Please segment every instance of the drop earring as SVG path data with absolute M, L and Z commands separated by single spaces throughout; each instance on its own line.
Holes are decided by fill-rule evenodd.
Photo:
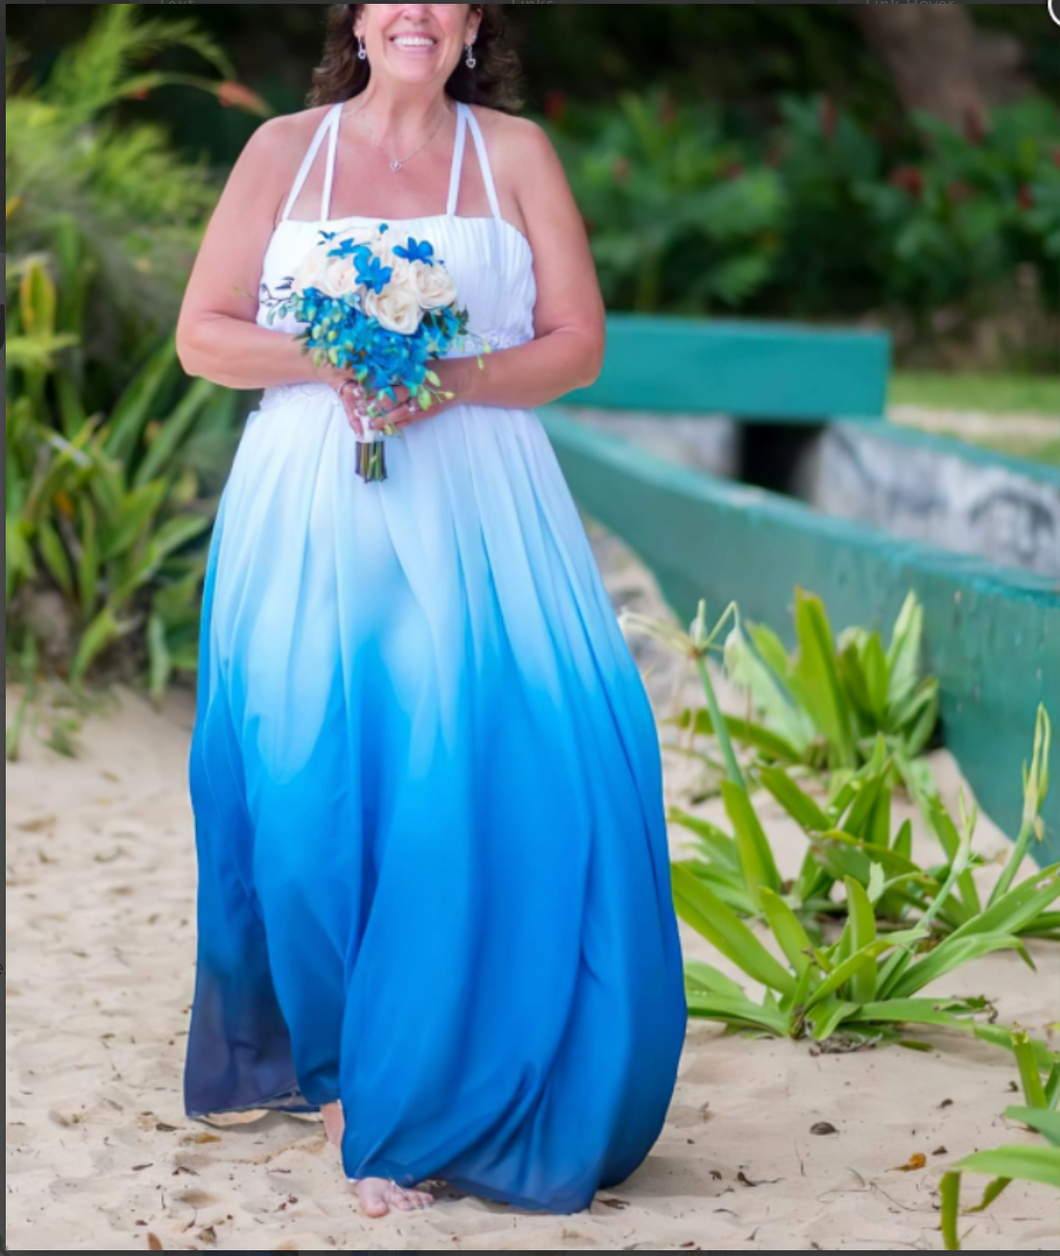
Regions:
M 358 36 L 358 59 L 362 61 L 366 60 L 368 55 L 363 37 Z
M 473 45 L 469 42 L 466 46 L 466 64 L 469 69 L 474 69 L 477 63 L 476 59 L 473 52 Z

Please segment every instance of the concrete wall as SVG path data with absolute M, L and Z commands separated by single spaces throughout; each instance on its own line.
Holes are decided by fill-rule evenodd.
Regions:
M 916 539 L 960 553 L 977 555 L 990 561 L 1020 567 L 1043 576 L 1060 578 L 1060 474 L 1053 483 L 1045 471 L 1035 477 L 1011 460 L 995 458 L 937 438 L 909 439 L 910 433 L 840 424 L 826 428 L 820 439 L 808 488 L 809 501 L 825 513 L 870 523 L 895 537 Z

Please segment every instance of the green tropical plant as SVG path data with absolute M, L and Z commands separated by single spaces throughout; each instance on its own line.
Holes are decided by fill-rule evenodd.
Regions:
M 846 779 L 877 754 L 880 737 L 891 756 L 892 771 L 914 785 L 926 808 L 934 791 L 919 756 L 929 743 L 938 720 L 938 681 L 920 673 L 924 613 L 914 593 L 907 596 L 885 648 L 880 634 L 852 627 L 835 638 L 821 599 L 797 589 L 795 595 L 796 650 L 790 657 L 776 634 L 764 626 L 744 623 L 736 605 L 728 607 L 713 629 L 707 630 L 703 601 L 688 633 L 665 621 L 628 611 L 620 616 L 624 630 L 649 634 L 697 665 L 707 703 L 702 708 L 684 710 L 666 723 L 689 732 L 692 741 L 675 743 L 673 749 L 698 758 L 742 787 L 745 778 L 731 743 L 739 744 L 751 761 L 747 769 L 753 786 L 768 782 L 760 768 L 771 765 L 819 776 L 824 768 L 831 799 L 842 801 Z M 747 694 L 744 715 L 722 714 L 706 662 L 711 653 L 723 658 L 728 679 Z M 697 737 L 717 740 L 724 762 L 695 746 Z
M 737 622 L 725 645 L 725 666 L 730 679 L 748 694 L 748 706 L 784 741 L 786 761 L 853 771 L 871 756 L 878 735 L 904 760 L 912 760 L 926 748 L 938 720 L 938 681 L 920 674 L 923 632 L 923 610 L 914 593 L 908 594 L 885 647 L 880 633 L 852 627 L 836 637 L 823 604 L 815 595 L 796 589 L 794 611 L 797 651 L 789 657 L 778 637 L 768 627 Z
M 790 661 L 772 633 L 758 636 L 773 667 L 748 650 L 737 607 L 732 604 L 710 630 L 703 601 L 687 634 L 668 622 L 628 612 L 620 618 L 624 629 L 649 633 L 694 662 L 705 693 L 705 708 L 679 716 L 677 723 L 713 735 L 719 746 L 717 757 L 704 754 L 726 776 L 719 788 L 733 832 L 672 806 L 667 818 L 693 833 L 699 855 L 687 865 L 734 913 L 761 916 L 761 887 L 780 890 L 779 874 L 751 798 L 756 788 L 768 791 L 806 834 L 808 850 L 798 877 L 783 889 L 789 905 L 811 929 L 816 918 L 842 916 L 847 909 L 832 893 L 849 877 L 869 893 L 877 876 L 878 917 L 888 930 L 930 913 L 935 935 L 961 930 L 985 910 L 972 874 L 978 859 L 962 852 L 962 838 L 923 765 L 910 758 L 936 717 L 937 681 L 919 676 L 923 616 L 915 597 L 906 598 L 886 652 L 878 635 L 855 631 L 843 634 L 835 651 L 826 613 L 818 599 L 796 592 L 801 653 Z M 1045 835 L 1040 813 L 1047 793 L 1051 727 L 1044 705 L 1037 714 L 1031 762 L 1024 770 L 1024 818 L 1009 858 L 985 906 L 992 909 L 1008 892 L 1034 838 Z M 807 773 L 805 760 L 828 762 L 830 744 L 807 711 L 824 711 L 817 723 L 836 727 L 835 711 L 866 720 L 846 741 L 868 759 L 857 768 L 834 770 L 819 791 L 805 790 L 797 775 Z M 722 713 L 706 659 L 728 632 L 725 654 L 732 673 L 746 681 L 763 708 L 776 710 L 771 727 Z M 923 868 L 912 859 L 912 822 L 892 828 L 892 797 L 899 784 L 907 788 L 941 846 L 943 863 Z M 1040 909 L 1011 923 L 1016 935 L 1060 938 L 1060 914 Z M 843 698 L 844 681 L 856 692 L 873 682 L 880 694 L 874 740 L 869 740 L 869 704 Z M 939 895 L 957 861 L 962 862 L 953 893 L 940 902 Z M 775 677 L 781 667 L 796 679 L 782 688 Z M 962 827 L 974 830 L 975 814 L 962 817 Z M 751 752 L 741 767 L 737 742 Z
M 46 79 L 38 83 L 21 76 L 18 54 L 8 54 L 7 172 L 6 571 L 8 665 L 36 695 L 38 672 L 67 679 L 79 692 L 91 669 L 115 663 L 128 678 L 142 676 L 157 701 L 174 673 L 195 669 L 199 602 L 206 557 L 206 534 L 238 434 L 238 395 L 182 376 L 170 332 L 192 255 L 217 191 L 205 167 L 176 154 L 160 127 L 115 116 L 115 105 L 132 103 L 164 85 L 193 85 L 241 108 L 263 113 L 263 103 L 233 82 L 154 71 L 142 62 L 165 48 L 188 48 L 224 74 L 230 71 L 226 57 L 188 21 L 147 15 L 136 5 L 103 6 L 85 39 L 64 52 Z M 28 710 L 13 724 L 14 751 Z
M 944 1177 L 941 1184 L 941 1224 L 946 1250 L 962 1250 L 958 1231 L 963 1175 L 967 1173 L 988 1174 L 993 1180 L 988 1184 L 978 1205 L 968 1210 L 971 1214 L 983 1212 L 1016 1180 L 1060 1190 L 1060 1057 L 1055 1054 L 1045 1060 L 1025 1033 L 1013 1032 L 1011 1048 L 1017 1059 L 1026 1107 L 1008 1107 L 1004 1116 L 1042 1135 L 1046 1145 L 1010 1145 L 974 1153 L 958 1162 Z M 1048 1066 L 1047 1075 L 1043 1078 L 1044 1065 Z
M 746 167 L 737 144 L 724 137 L 715 111 L 677 105 L 664 93 L 641 96 L 623 92 L 618 101 L 579 119 L 572 130 L 557 133 L 557 142 L 566 161 L 577 198 L 590 227 L 591 242 L 608 304 L 646 311 L 668 308 L 689 311 L 740 307 L 769 278 L 779 246 L 783 191 L 775 172 L 766 166 Z
M 976 322 L 999 313 L 1018 331 L 1020 345 L 1035 358 L 1050 341 L 1050 326 L 1042 310 L 1057 312 L 1056 260 L 1060 253 L 1060 161 L 1056 146 L 1060 111 L 1042 96 L 994 110 L 984 133 L 955 130 L 929 117 L 900 120 L 838 106 L 830 96 L 784 94 L 775 124 L 748 127 L 746 115 L 676 102 L 666 93 L 623 94 L 619 108 L 580 108 L 565 102 L 550 109 L 550 127 L 588 222 L 605 292 L 610 308 L 694 314 L 722 308 L 770 318 L 831 319 L 874 311 L 894 325 L 902 344 L 922 348 L 941 334 L 969 337 Z M 1036 277 L 1037 297 L 1027 300 L 1027 279 Z
M 701 857 L 672 865 L 677 912 L 747 977 L 765 987 L 764 1000 L 754 1003 L 738 983 L 708 964 L 690 963 L 687 969 L 689 1012 L 739 1028 L 800 1038 L 892 1036 L 899 1024 L 939 1025 L 988 1032 L 976 1019 L 990 1008 L 983 998 L 942 1001 L 922 996 L 927 985 L 993 950 L 1014 949 L 1033 967 L 1022 936 L 1058 936 L 1060 921 L 1049 909 L 1060 897 L 1060 864 L 1013 885 L 1030 837 L 1022 834 L 994 891 L 984 905 L 972 877 L 976 811 L 963 808 L 958 826 L 933 792 L 920 798 L 946 859 L 938 868 L 924 869 L 912 860 L 912 825 L 906 821 L 892 838 L 891 801 L 902 775 L 898 756 L 910 746 L 879 729 L 866 762 L 856 770 L 846 769 L 825 805 L 801 788 L 789 768 L 762 761 L 752 764 L 755 779 L 775 797 L 807 834 L 808 850 L 800 875 L 790 884 L 783 883 L 765 830 L 755 811 L 748 772 L 739 763 L 733 742 L 742 733 L 760 756 L 773 754 L 769 736 L 747 734 L 747 723 L 722 716 L 706 659 L 739 610 L 732 605 L 709 631 L 703 602 L 689 631 L 640 615 L 625 613 L 622 626 L 648 632 L 694 660 L 704 687 L 707 716 L 718 740 L 725 777 L 720 788 L 732 831 L 673 809 L 668 817 L 694 832 Z M 794 664 L 804 708 L 836 714 L 842 675 L 820 603 L 801 595 L 805 638 L 811 645 L 811 665 Z M 926 684 L 917 675 L 921 631 L 915 601 L 906 601 L 887 655 L 879 644 L 872 652 L 882 660 L 880 694 L 894 693 L 897 709 Z M 1043 706 L 1037 716 L 1032 762 L 1024 771 L 1025 834 L 1040 830 L 1039 814 L 1048 786 L 1049 719 Z M 757 917 L 771 933 L 774 949 L 766 947 L 744 920 Z M 825 942 L 823 921 L 841 924 L 837 940 Z M 868 637 L 857 633 L 847 647 L 856 650 Z
M 78 334 L 80 350 L 69 354 L 94 381 L 99 363 L 106 362 L 116 373 L 143 351 L 146 335 L 157 338 L 172 323 L 201 230 L 216 200 L 216 187 L 206 166 L 178 154 L 159 125 L 114 113 L 120 104 L 128 112 L 138 101 L 161 87 L 181 85 L 203 90 L 233 106 L 260 114 L 268 112 L 262 100 L 227 79 L 157 71 L 143 66 L 144 60 L 172 47 L 190 50 L 223 75 L 232 75 L 228 57 L 189 20 L 154 16 L 138 5 L 101 5 L 86 38 L 64 50 L 45 79 L 37 82 L 22 73 L 20 52 L 7 46 L 6 161 L 8 296 L 26 259 L 42 256 L 51 274 L 71 273 L 76 258 L 79 281 L 60 292 L 57 332 Z
M 971 822 L 965 821 L 959 854 L 924 914 L 903 930 L 881 925 L 877 912 L 882 897 L 894 889 L 899 878 L 887 875 L 881 862 L 870 867 L 868 889 L 855 876 L 844 877 L 845 921 L 837 940 L 826 946 L 811 935 L 776 883 L 758 885 L 757 897 L 775 949 L 769 949 L 693 868 L 680 861 L 672 867 L 675 901 L 679 915 L 752 981 L 766 987 L 762 1001 L 753 1001 L 738 983 L 707 964 L 690 962 L 686 969 L 690 1015 L 722 1022 L 734 1029 L 752 1029 L 772 1035 L 824 1041 L 839 1033 L 856 1041 L 895 1036 L 901 1026 L 945 1026 L 996 1037 L 1001 1031 L 976 1019 L 993 1011 L 985 999 L 925 997 L 925 987 L 982 956 L 1004 949 L 1015 950 L 1034 967 L 1017 932 L 1060 898 L 1060 864 L 1030 877 L 940 940 L 933 924 L 954 895 L 970 860 Z
M 212 520 L 211 504 L 200 496 L 201 481 L 195 465 L 195 441 L 234 433 L 236 396 L 204 381 L 182 386 L 172 337 L 153 353 L 108 413 L 88 414 L 75 380 L 55 361 L 57 291 L 40 260 L 26 265 L 12 322 L 15 367 L 9 366 L 9 397 L 6 409 L 6 608 L 9 648 L 25 658 L 28 637 L 43 641 L 42 659 L 79 684 L 100 655 L 122 638 L 135 637 L 133 655 L 142 654 L 152 694 L 159 699 L 173 670 L 194 670 L 199 591 L 206 565 L 202 539 Z

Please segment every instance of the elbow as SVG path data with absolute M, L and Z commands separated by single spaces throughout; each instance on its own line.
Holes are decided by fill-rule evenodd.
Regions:
M 578 388 L 586 388 L 596 383 L 602 372 L 605 355 L 605 338 L 604 329 L 600 328 L 599 332 L 588 337 L 585 351 L 582 356 L 580 377 L 577 384 Z
M 182 318 L 178 322 L 175 335 L 175 346 L 177 357 L 184 372 L 191 377 L 202 377 L 204 373 L 201 337 L 197 332 L 196 324 L 190 320 Z

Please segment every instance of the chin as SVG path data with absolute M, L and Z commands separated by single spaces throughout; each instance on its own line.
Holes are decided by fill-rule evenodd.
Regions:
M 431 64 L 423 64 L 419 65 L 406 63 L 404 64 L 388 64 L 385 72 L 392 81 L 405 85 L 414 86 L 419 86 L 438 81 L 443 72 L 441 67 Z M 447 81 L 448 75 L 442 80 Z

